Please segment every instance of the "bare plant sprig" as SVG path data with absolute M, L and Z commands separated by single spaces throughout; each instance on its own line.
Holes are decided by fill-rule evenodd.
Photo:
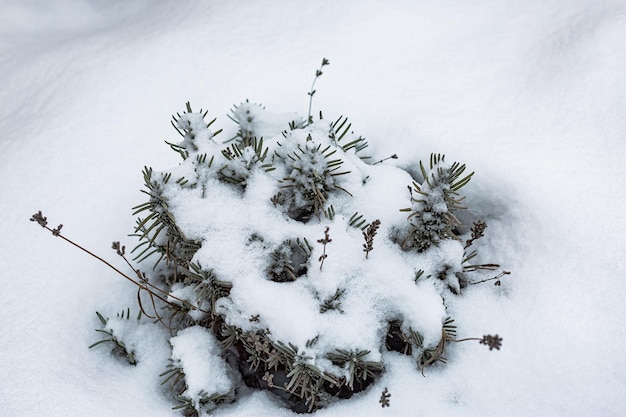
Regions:
M 448 342 L 455 342 L 455 343 L 475 340 L 480 342 L 480 343 L 488 346 L 490 351 L 494 349 L 499 350 L 502 344 L 503 339 L 497 335 L 486 335 L 481 338 L 473 338 L 455 339 L 456 331 L 456 325 L 453 325 L 454 320 L 450 318 L 447 318 L 442 328 L 442 336 L 437 347 L 432 350 L 424 351 L 418 363 L 421 369 L 422 374 L 424 377 L 424 369 L 428 366 L 437 361 L 445 363 L 447 359 L 443 356 L 445 349 L 445 344 Z
M 323 239 L 316 240 L 318 241 L 316 242 L 323 244 L 323 254 L 319 257 L 318 261 L 320 262 L 320 270 L 322 270 L 323 264 L 325 260 L 328 256 L 326 253 L 326 245 L 331 242 L 332 242 L 332 240 L 329 235 L 329 227 L 326 227 L 324 233 L 325 235 Z
M 362 232 L 365 240 L 365 244 L 363 244 L 363 250 L 366 255 L 366 259 L 368 258 L 369 252 L 373 250 L 373 242 L 381 223 L 380 220 L 377 219 L 370 224 L 366 230 Z
M 390 156 L 382 159 L 373 163 L 372 165 L 382 164 L 384 162 L 390 159 L 398 159 L 398 158 L 397 154 L 394 154 Z
M 310 125 L 313 121 L 311 114 L 312 108 L 313 95 L 314 95 L 316 91 L 315 89 L 315 85 L 318 78 L 323 74 L 322 70 L 324 66 L 329 65 L 329 63 L 328 59 L 324 58 L 323 59 L 319 69 L 316 70 L 315 78 L 314 79 L 312 83 L 311 88 L 308 94 L 310 97 L 309 101 L 308 116 L 307 120 Z
M 493 284 L 496 286 L 500 286 L 501 282 L 500 278 L 504 277 L 505 275 L 509 275 L 512 273 L 508 271 L 502 271 L 501 273 L 494 277 L 486 279 L 481 280 L 476 282 L 471 282 L 467 284 L 469 285 L 473 285 L 482 283 L 494 280 L 496 280 L 497 281 Z
M 379 401 L 379 404 L 380 402 L 382 408 L 389 407 L 390 405 L 390 400 L 391 395 L 388 391 L 388 389 L 389 388 L 385 387 L 381 394 Z
M 474 222 L 472 227 L 471 230 L 471 238 L 467 240 L 465 244 L 464 249 L 466 249 L 472 245 L 474 241 L 484 236 L 484 232 L 487 227 L 486 223 L 480 220 Z
M 48 222 L 47 217 L 43 216 L 42 212 L 39 211 L 30 217 L 30 221 L 36 222 L 55 236 L 61 238 L 72 245 L 96 259 L 138 287 L 138 302 L 143 314 L 150 318 L 156 318 L 147 314 L 141 303 L 140 293 L 144 289 L 149 295 L 156 314 L 156 305 L 154 297 L 171 306 L 177 307 L 177 305 L 168 300 L 168 296 L 184 304 L 187 308 L 200 311 L 206 313 L 211 313 L 201 309 L 185 300 L 176 297 L 156 286 L 150 283 L 145 273 L 133 267 L 125 256 L 125 247 L 118 242 L 113 242 L 112 249 L 116 251 L 133 270 L 136 274 L 138 279 L 136 280 L 126 274 L 101 257 L 61 234 L 60 231 L 63 226 L 62 224 L 54 229 L 47 226 Z M 160 318 L 157 313 L 157 319 L 166 327 L 168 327 Z
M 473 340 L 477 340 L 481 344 L 488 346 L 490 351 L 494 349 L 499 350 L 502 345 L 502 341 L 503 339 L 497 335 L 484 335 L 483 338 L 467 338 L 458 340 L 452 339 L 447 340 L 453 342 L 461 342 Z

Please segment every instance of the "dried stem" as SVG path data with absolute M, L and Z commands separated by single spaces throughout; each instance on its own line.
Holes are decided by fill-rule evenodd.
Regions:
M 366 254 L 366 259 L 368 258 L 369 252 L 373 250 L 373 244 L 374 238 L 381 223 L 380 220 L 377 219 L 369 225 L 367 229 L 363 233 L 364 238 L 366 243 L 363 246 L 363 250 Z
M 323 265 L 324 262 L 328 255 L 326 253 L 326 245 L 332 241 L 329 236 L 329 227 L 326 227 L 324 232 L 325 236 L 323 239 L 320 239 L 316 242 L 324 244 L 323 245 L 323 254 L 319 257 L 318 261 L 320 262 L 320 270 L 322 269 Z
M 141 303 L 140 294 L 141 290 L 145 290 L 149 295 L 156 313 L 155 297 L 167 304 L 171 306 L 177 307 L 177 305 L 169 301 L 166 297 L 170 297 L 182 303 L 188 308 L 206 313 L 211 313 L 201 309 L 185 300 L 180 299 L 170 294 L 156 286 L 150 283 L 146 275 L 139 270 L 132 267 L 132 266 L 125 256 L 125 246 L 120 246 L 119 242 L 114 242 L 112 247 L 125 261 L 137 275 L 138 281 L 132 278 L 101 257 L 92 252 L 68 238 L 62 235 L 60 231 L 63 225 L 59 225 L 56 229 L 52 229 L 47 226 L 47 218 L 43 216 L 41 210 L 33 215 L 30 220 L 36 222 L 55 236 L 60 238 L 74 246 L 101 262 L 120 275 L 137 286 L 139 288 L 138 293 L 138 301 L 143 313 L 147 316 L 150 317 L 145 311 Z M 155 291 L 162 293 L 164 295 L 158 295 Z
M 494 277 L 486 279 L 481 280 L 476 282 L 471 282 L 467 284 L 469 285 L 473 285 L 482 283 L 494 280 L 496 280 L 497 281 L 493 284 L 496 286 L 500 286 L 501 284 L 500 278 L 501 278 L 506 275 L 510 275 L 512 273 L 508 271 L 502 271 L 501 273 Z
M 381 164 L 382 163 L 390 159 L 398 159 L 398 158 L 397 154 L 394 154 L 390 156 L 382 159 L 372 164 L 373 165 Z
M 472 245 L 475 240 L 479 239 L 484 236 L 484 232 L 487 226 L 488 225 L 484 222 L 480 220 L 474 222 L 472 227 L 471 230 L 471 239 L 467 240 L 465 244 L 464 249 L 466 249 Z
M 308 119 L 307 117 L 308 124 L 311 124 L 313 120 L 311 115 L 313 95 L 314 95 L 316 91 L 315 89 L 315 85 L 318 78 L 323 74 L 322 69 L 324 66 L 329 65 L 329 61 L 325 58 L 323 58 L 320 68 L 316 71 L 315 77 L 312 83 L 311 88 L 308 94 L 310 97 L 309 102 L 308 115 Z

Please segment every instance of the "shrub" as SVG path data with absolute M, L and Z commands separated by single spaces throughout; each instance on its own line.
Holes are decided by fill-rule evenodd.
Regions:
M 246 101 L 234 107 L 229 116 L 237 125 L 237 133 L 223 144 L 202 110 L 194 112 L 188 102 L 184 112 L 173 117 L 172 124 L 182 139 L 166 143 L 183 159 L 179 165 L 165 172 L 143 171 L 147 201 L 133 208 L 138 217 L 134 234 L 140 241 L 133 251 L 135 262 L 154 262 L 160 280 L 134 269 L 138 278 L 129 277 L 150 300 L 150 314 L 138 297 L 142 313 L 160 322 L 170 330 L 172 352 L 169 365 L 162 375 L 186 415 L 204 414 L 220 404 L 236 400 L 239 380 L 251 387 L 271 391 L 294 410 L 307 413 L 368 388 L 385 370 L 385 356 L 389 350 L 412 356 L 418 369 L 444 361 L 445 343 L 455 341 L 456 327 L 446 311 L 446 298 L 459 295 L 469 283 L 467 273 L 498 268 L 495 264 L 469 265 L 477 253 L 467 251 L 484 233 L 486 224 L 478 220 L 469 230 L 454 214 L 462 209 L 460 192 L 472 177 L 459 162 L 448 163 L 443 155 L 432 154 L 428 165 L 420 164 L 417 179 L 399 167 L 384 162 L 395 156 L 373 163 L 365 153 L 369 142 L 353 132 L 346 116 L 331 120 L 294 114 L 273 114 L 261 106 Z M 128 313 L 113 323 L 99 314 L 107 342 L 114 343 L 116 351 L 135 364 L 135 354 L 125 346 L 120 327 L 129 322 Z M 498 350 L 502 341 L 497 335 L 461 340 L 476 340 Z M 48 229 L 46 218 L 39 212 L 31 219 L 66 240 L 59 229 Z M 116 242 L 113 248 L 130 264 L 123 246 Z M 390 395 L 385 388 L 380 403 L 388 407 Z M 327 60 L 316 73 L 317 80 Z

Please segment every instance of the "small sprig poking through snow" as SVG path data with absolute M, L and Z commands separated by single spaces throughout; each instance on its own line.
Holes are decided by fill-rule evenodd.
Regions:
M 495 349 L 498 350 L 500 349 L 503 338 L 500 338 L 497 334 L 493 336 L 489 335 L 487 335 L 483 336 L 483 338 L 480 342 L 480 344 L 483 344 L 489 346 L 489 350 Z
M 271 201 L 275 204 L 282 200 L 287 206 L 287 213 L 291 218 L 307 223 L 314 214 L 318 219 L 322 213 L 327 214 L 323 208 L 333 191 L 340 190 L 351 196 L 349 191 L 339 185 L 339 176 L 350 174 L 350 170 L 338 172 L 344 162 L 341 157 L 331 158 L 338 150 L 329 145 L 322 149 L 322 144 L 315 144 L 308 134 L 305 144 L 298 144 L 292 152 L 288 153 L 277 151 L 276 156 L 282 160 L 289 174 L 282 179 L 283 184 L 280 188 L 284 189 L 284 196 L 277 196 Z M 295 141 L 298 139 L 291 135 L 286 135 L 286 139 Z M 284 146 L 289 149 L 288 145 Z
M 366 243 L 363 246 L 363 250 L 366 255 L 366 259 L 368 258 L 369 252 L 373 250 L 373 242 L 381 223 L 379 219 L 373 221 L 363 233 L 364 238 Z
M 337 118 L 330 126 L 328 137 L 335 145 L 340 146 L 343 151 L 347 152 L 351 150 L 358 154 L 369 146 L 367 141 L 361 136 L 356 137 L 350 129 L 352 125 L 348 120 L 348 118 L 342 115 Z M 359 158 L 365 161 L 370 159 L 372 157 L 359 155 Z M 347 143 L 341 141 L 346 138 L 350 139 Z M 321 113 L 320 115 L 320 121 L 322 118 Z
M 357 388 L 360 390 L 367 386 L 368 381 L 371 381 L 383 372 L 384 368 L 382 362 L 373 361 L 369 361 L 365 359 L 371 352 L 368 350 L 352 350 L 336 349 L 335 352 L 329 353 L 327 357 L 333 364 L 342 368 L 347 372 L 347 378 L 345 375 L 340 382 L 341 386 L 346 385 L 352 392 Z
M 476 282 L 471 282 L 467 284 L 469 285 L 473 285 L 482 283 L 494 280 L 496 280 L 497 281 L 493 284 L 496 286 L 500 286 L 501 282 L 500 278 L 501 278 L 512 273 L 508 271 L 502 271 L 501 273 L 494 277 L 486 279 L 481 280 Z
M 473 340 L 479 341 L 479 343 L 488 346 L 490 351 L 494 349 L 499 350 L 502 345 L 503 338 L 499 337 L 496 333 L 496 335 L 484 335 L 482 339 L 480 338 L 467 338 L 458 340 L 452 339 L 448 339 L 448 341 L 453 342 L 461 342 Z
M 240 143 L 234 143 L 229 147 L 222 150 L 221 152 L 225 159 L 225 163 L 218 171 L 218 178 L 222 181 L 237 185 L 244 191 L 252 171 L 257 167 L 267 172 L 273 171 L 275 168 L 271 162 L 265 162 L 268 154 L 268 148 L 263 146 L 263 139 L 258 139 L 254 137 L 250 139 L 246 138 L 242 139 Z
M 171 124 L 183 139 L 183 142 L 176 144 L 165 141 L 173 150 L 180 154 L 183 160 L 189 157 L 190 153 L 194 153 L 199 150 L 199 144 L 203 141 L 209 140 L 220 133 L 221 129 L 213 133 L 209 128 L 217 120 L 214 119 L 207 123 L 204 119 L 208 112 L 201 109 L 199 112 L 193 112 L 189 101 L 186 104 L 186 111 L 182 115 L 178 113 L 172 116 Z
M 177 306 L 167 299 L 168 297 L 184 304 L 191 310 L 197 310 L 202 312 L 209 313 L 192 304 L 185 300 L 176 297 L 149 282 L 146 274 L 135 268 L 132 265 L 125 255 L 125 247 L 118 242 L 113 242 L 112 247 L 116 252 L 136 274 L 137 279 L 132 278 L 101 257 L 90 251 L 62 234 L 61 233 L 62 224 L 53 230 L 47 226 L 47 218 L 43 216 L 42 212 L 39 211 L 31 217 L 31 221 L 36 222 L 57 237 L 59 237 L 107 266 L 118 274 L 134 284 L 138 287 L 138 301 L 144 315 L 151 318 L 157 318 L 164 326 L 169 328 L 157 313 L 156 316 L 150 316 L 143 308 L 140 297 L 142 290 L 148 293 L 155 313 L 157 312 L 157 307 L 155 299 L 172 306 Z
M 317 259 L 320 263 L 320 271 L 322 268 L 325 260 L 328 256 L 326 253 L 326 245 L 331 242 L 332 242 L 332 240 L 329 235 L 329 227 L 326 227 L 324 233 L 324 238 L 322 239 L 317 240 L 317 242 L 322 244 L 323 246 L 323 251 L 322 255 Z
M 308 118 L 307 117 L 308 124 L 311 124 L 313 121 L 311 113 L 312 109 L 312 103 L 313 97 L 316 91 L 315 86 L 317 79 L 323 74 L 322 70 L 324 66 L 329 65 L 328 59 L 324 58 L 323 59 L 319 69 L 316 70 L 315 77 L 312 83 L 310 91 L 308 93 L 309 97 L 309 101 Z
M 390 405 L 390 399 L 391 395 L 388 391 L 387 387 L 385 387 L 381 394 L 379 401 L 379 404 L 380 402 L 382 408 L 389 407 Z
M 300 276 L 304 275 L 307 270 L 307 265 L 310 253 L 305 243 L 297 239 L 294 245 L 291 240 L 284 240 L 271 254 L 271 261 L 268 267 L 268 274 L 273 282 L 290 282 L 294 281 Z
M 320 307 L 320 313 L 324 313 L 330 310 L 334 310 L 341 313 L 345 312 L 341 308 L 341 297 L 345 294 L 345 290 L 338 288 L 333 295 L 324 300 Z
M 112 243 L 112 249 L 115 250 L 118 255 L 122 257 L 125 255 L 125 246 L 120 244 L 120 242 L 118 241 L 116 241 Z
M 367 221 L 364 217 L 357 212 L 356 212 L 350 217 L 349 221 L 349 225 L 356 228 L 359 228 L 364 231 L 367 227 L 368 226 Z
M 373 163 L 373 165 L 381 164 L 386 161 L 390 159 L 398 159 L 398 158 L 397 154 L 394 154 L 390 156 L 382 159 Z
M 467 240 L 465 244 L 464 249 L 466 249 L 472 245 L 474 241 L 482 237 L 484 237 L 484 232 L 487 227 L 486 223 L 480 220 L 474 222 L 472 227 L 471 230 L 471 238 Z

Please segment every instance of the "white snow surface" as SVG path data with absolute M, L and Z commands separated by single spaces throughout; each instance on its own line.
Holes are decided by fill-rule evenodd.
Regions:
M 7 416 L 179 416 L 160 381 L 170 351 L 165 337 L 139 341 L 142 354 L 136 367 L 115 360 L 106 349 L 86 349 L 100 338 L 96 310 L 110 317 L 129 306 L 136 312 L 136 288 L 99 263 L 27 220 L 40 209 L 53 227 L 63 222 L 63 233 L 123 268 L 109 244 L 116 239 L 133 246 L 127 235 L 135 222 L 129 208 L 143 202 L 141 169 L 147 164 L 161 171 L 178 164 L 178 157 L 162 142 L 173 138 L 168 118 L 188 101 L 219 118 L 211 129 L 232 126 L 224 111 L 247 98 L 279 113 L 307 112 L 309 84 L 322 56 L 331 61 L 316 85 L 314 107 L 329 115 L 349 115 L 354 130 L 368 138 L 370 152 L 381 158 L 397 153 L 396 165 L 413 169 L 433 151 L 464 163 L 477 174 L 464 190 L 472 216 L 485 219 L 489 226 L 480 242 L 481 258 L 502 264 L 511 274 L 500 287 L 472 287 L 447 303 L 463 337 L 497 333 L 504 338 L 502 351 L 490 351 L 477 343 L 457 343 L 447 349 L 448 365 L 429 368 L 425 378 L 417 373 L 412 358 L 390 354 L 385 374 L 367 391 L 316 413 L 320 416 L 434 415 L 475 416 L 574 416 L 626 414 L 626 371 L 620 358 L 624 341 L 626 221 L 622 215 L 626 125 L 626 2 L 618 1 L 551 0 L 451 2 L 399 1 L 392 4 L 372 1 L 314 2 L 261 1 L 244 3 L 200 2 L 69 0 L 5 0 L 0 6 L 0 133 L 0 176 L 5 229 L 0 249 L 5 292 L 0 347 L 4 362 L 0 376 L 0 411 Z M 219 416 L 294 416 L 262 392 L 249 394 L 214 413 Z M 378 399 L 384 386 L 392 393 L 390 408 L 379 408 Z
M 196 410 L 200 410 L 200 406 L 197 402 L 197 397 L 204 393 L 209 396 L 213 394 L 226 395 L 233 389 L 233 383 L 230 377 L 230 372 L 225 360 L 221 356 L 221 348 L 214 335 L 204 328 L 199 326 L 191 326 L 180 331 L 169 340 L 172 347 L 172 362 L 175 367 L 181 369 L 185 376 L 185 382 L 188 388 L 181 394 L 185 397 L 191 399 Z

